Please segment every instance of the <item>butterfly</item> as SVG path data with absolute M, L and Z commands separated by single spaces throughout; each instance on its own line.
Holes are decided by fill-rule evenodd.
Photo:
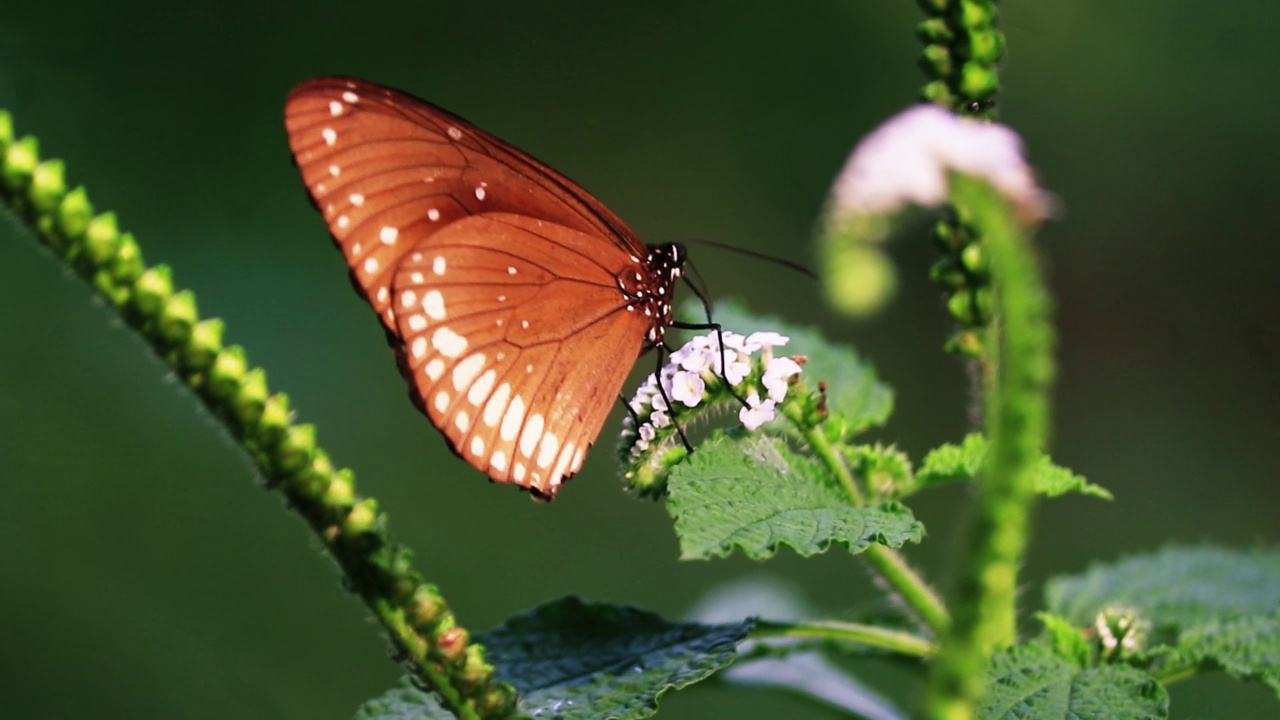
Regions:
M 580 469 L 633 365 L 645 351 L 662 346 L 665 330 L 672 325 L 672 295 L 687 255 L 680 243 L 647 246 L 612 211 L 576 183 L 530 155 L 441 108 L 406 93 L 354 78 L 322 77 L 304 81 L 288 94 L 284 119 L 293 156 L 309 194 L 347 263 L 353 284 L 379 317 L 415 405 L 432 421 L 454 453 L 498 483 L 513 483 L 548 501 Z

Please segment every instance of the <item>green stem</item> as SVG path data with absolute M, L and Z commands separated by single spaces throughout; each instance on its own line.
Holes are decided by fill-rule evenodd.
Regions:
M 346 586 L 359 596 L 381 622 L 402 661 L 423 684 L 436 691 L 449 711 L 461 718 L 508 717 L 515 708 L 515 690 L 497 679 L 480 646 L 472 644 L 440 595 L 410 565 L 408 551 L 390 540 L 375 500 L 358 496 L 351 471 L 333 468 L 325 451 L 316 445 L 314 426 L 293 424 L 287 396 L 269 392 L 264 371 L 250 366 L 241 347 L 222 345 L 223 323 L 216 319 L 200 320 L 193 293 L 175 288 L 168 266 L 146 266 L 139 246 L 130 234 L 119 232 L 114 214 L 95 214 L 83 188 L 67 191 L 61 161 L 40 161 L 36 138 L 14 139 L 11 116 L 0 109 L 0 197 L 58 259 L 86 280 L 183 380 L 252 459 L 269 486 L 285 495 L 288 507 L 302 516 L 346 575 Z
M 941 635 L 950 624 L 951 620 L 946 605 L 938 594 L 898 552 L 883 545 L 875 544 L 868 547 L 862 555 L 876 570 L 880 576 L 886 583 L 935 635 Z
M 867 502 L 844 458 L 823 433 L 819 427 L 808 421 L 799 403 L 784 403 L 784 412 L 793 425 L 800 431 L 815 453 L 835 476 L 850 499 L 851 504 L 857 507 L 863 507 Z
M 958 590 L 953 622 L 931 676 L 928 705 L 931 717 L 958 720 L 972 718 L 983 689 L 986 660 L 994 650 L 1016 641 L 1017 570 L 1024 553 L 1034 496 L 1033 468 L 1043 448 L 1048 428 L 1049 388 L 1053 374 L 1053 338 L 1048 299 L 1030 243 L 1008 203 L 989 184 L 969 178 L 952 177 L 952 201 L 969 210 L 990 254 L 994 279 L 997 322 L 991 324 L 986 343 L 989 364 L 997 372 L 986 392 L 985 415 L 990 446 L 979 491 L 977 516 L 970 540 L 967 563 Z
M 774 638 L 782 637 L 787 638 L 816 639 L 842 643 L 853 643 L 879 649 L 898 654 L 922 658 L 932 656 L 937 649 L 934 643 L 927 639 L 910 633 L 862 624 L 830 621 L 812 622 L 783 622 L 759 620 L 750 635 L 751 639 Z
M 862 555 L 873 567 L 887 584 L 936 636 L 949 625 L 949 616 L 944 603 L 934 590 L 906 561 L 897 551 L 883 545 L 871 544 Z M 843 456 L 821 430 L 819 426 L 809 420 L 798 404 L 784 404 L 784 412 L 819 458 L 839 481 L 854 506 L 863 507 L 867 501 Z

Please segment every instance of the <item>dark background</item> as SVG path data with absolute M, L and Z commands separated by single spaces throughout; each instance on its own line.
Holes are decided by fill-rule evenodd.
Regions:
M 38 134 L 43 155 L 67 159 L 69 178 L 137 235 L 148 261 L 172 264 L 178 284 L 196 291 L 203 314 L 219 316 L 306 421 L 318 424 L 321 444 L 390 512 L 394 536 L 416 549 L 420 569 L 440 586 L 466 626 L 484 630 L 512 613 L 566 593 L 637 604 L 677 617 L 718 582 L 760 573 L 793 580 L 826 616 L 845 617 L 879 598 L 858 561 L 838 550 L 820 558 L 682 563 L 663 507 L 622 494 L 611 456 L 617 413 L 584 470 L 551 507 L 487 482 L 446 452 L 436 433 L 409 405 L 374 318 L 356 297 L 290 162 L 280 119 L 285 91 L 307 76 L 336 72 L 366 77 L 425 96 L 547 160 L 597 193 L 651 242 L 703 237 L 811 261 L 810 231 L 831 179 L 858 136 L 917 98 L 917 9 L 909 2 L 394 3 L 207 2 L 17 5 L 0 22 L 0 105 L 13 111 L 19 131 Z M 1276 3 L 1092 2 L 1004 3 L 1009 51 L 1000 106 L 1066 213 L 1039 237 L 1056 296 L 1061 345 L 1053 456 L 1116 493 L 1114 504 L 1074 497 L 1041 504 L 1024 576 L 1027 611 L 1037 608 L 1044 578 L 1171 542 L 1246 545 L 1276 542 L 1280 419 L 1277 210 L 1280 109 L 1274 99 Z M 299 522 L 256 485 L 249 463 L 154 359 L 14 222 L 0 223 L 0 708 L 10 717 L 342 718 L 397 679 L 377 631 Z M 822 310 L 820 288 L 780 268 L 705 249 L 696 258 L 716 297 L 743 297 L 752 308 L 815 324 L 869 356 L 897 392 L 897 413 L 879 437 L 917 456 L 966 432 L 965 373 L 938 349 L 950 326 L 926 277 L 933 250 L 917 236 L 893 246 L 903 277 L 900 297 L 882 317 L 854 323 Z M 775 692 L 707 685 L 664 699 L 664 717 L 838 717 L 836 713 Z M 1274 718 L 1278 703 L 1263 690 L 1210 675 L 1172 687 L 1176 717 Z M 942 584 L 951 579 L 965 491 L 956 487 L 923 497 L 917 509 L 931 536 L 908 555 Z M 913 707 L 919 687 L 910 671 L 858 662 L 862 677 Z

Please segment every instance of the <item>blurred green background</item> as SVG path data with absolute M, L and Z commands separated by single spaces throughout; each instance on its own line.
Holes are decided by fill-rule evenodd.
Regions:
M 701 237 L 811 261 L 810 232 L 829 183 L 859 135 L 914 100 L 921 83 L 913 27 L 922 17 L 912 2 L 758 2 L 288 3 L 192 2 L 10 5 L 0 26 L 0 105 L 69 167 L 69 178 L 137 235 L 148 261 L 169 263 L 207 315 L 217 315 L 320 434 L 321 442 L 391 514 L 391 527 L 473 630 L 488 628 L 512 613 L 566 593 L 641 605 L 677 617 L 716 584 L 757 573 L 794 581 L 824 614 L 842 617 L 879 602 L 860 562 L 839 551 L 803 562 L 786 551 L 770 562 L 681 563 L 664 508 L 622 494 L 611 456 L 617 414 L 583 472 L 550 507 L 486 482 L 449 452 L 409 403 L 373 316 L 350 290 L 344 269 L 290 162 L 280 118 L 285 91 L 309 75 L 344 72 L 400 87 L 439 103 L 543 158 L 593 190 L 651 242 Z M 1275 543 L 1280 515 L 1280 338 L 1276 266 L 1280 259 L 1280 106 L 1274 99 L 1276 3 L 1092 2 L 1005 3 L 1008 51 L 1001 108 L 1066 211 L 1039 238 L 1056 295 L 1061 345 L 1053 456 L 1116 493 L 1114 504 L 1072 497 L 1042 504 L 1024 578 L 1027 610 L 1037 608 L 1044 578 L 1170 542 Z M 13 221 L 0 223 L 0 543 L 0 714 L 12 718 L 343 718 L 398 678 L 377 632 L 301 524 L 256 484 L 248 462 L 158 363 Z M 904 277 L 899 298 L 882 317 L 855 323 L 822 311 L 819 287 L 774 266 L 703 248 L 696 260 L 716 297 L 743 297 L 752 308 L 819 325 L 869 356 L 897 392 L 897 413 L 878 437 L 919 455 L 966 432 L 965 371 L 938 349 L 950 326 L 926 277 L 934 252 L 921 236 L 892 247 Z M 840 717 L 837 713 L 776 692 L 706 684 L 663 700 L 663 717 Z M 1208 676 L 1172 687 L 1175 717 L 1275 718 L 1279 704 L 1262 689 Z M 951 579 L 966 492 L 955 487 L 923 498 L 917 509 L 931 536 L 908 556 L 944 585 Z M 863 678 L 913 707 L 916 676 L 900 668 L 856 662 Z

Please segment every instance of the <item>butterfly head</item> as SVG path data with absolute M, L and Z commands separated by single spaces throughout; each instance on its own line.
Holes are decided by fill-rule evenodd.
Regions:
M 650 323 L 645 339 L 652 345 L 660 344 L 667 328 L 671 325 L 674 287 L 681 276 L 686 258 L 686 250 L 681 243 L 668 243 L 648 247 L 644 258 L 633 257 L 633 263 L 618 275 L 618 286 L 625 298 L 627 311 L 643 315 Z

